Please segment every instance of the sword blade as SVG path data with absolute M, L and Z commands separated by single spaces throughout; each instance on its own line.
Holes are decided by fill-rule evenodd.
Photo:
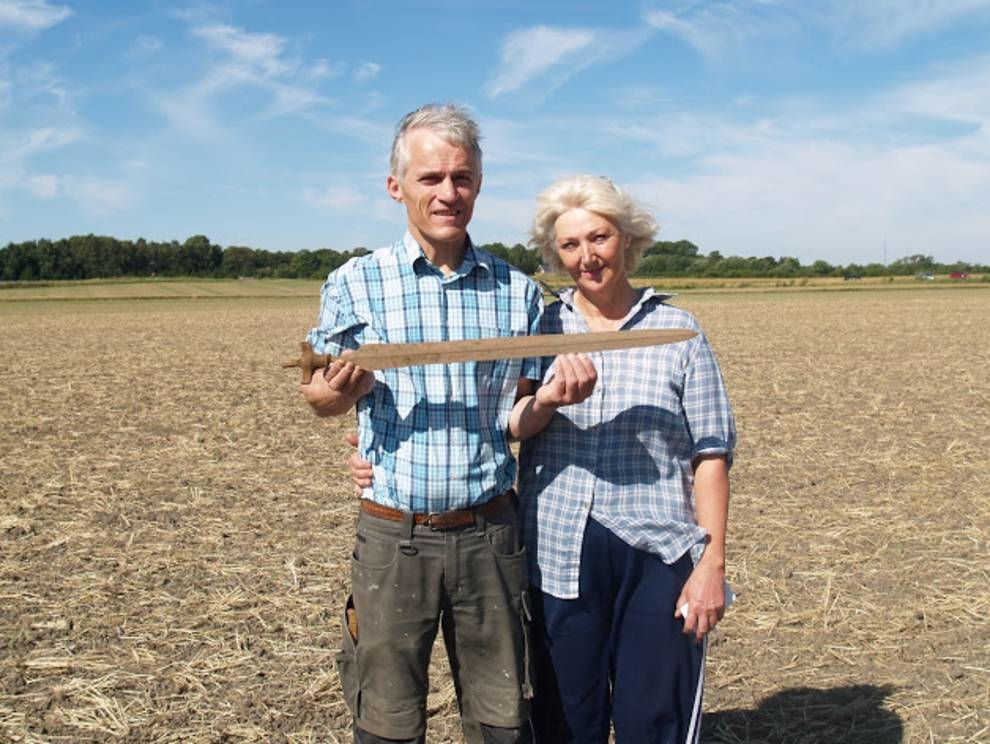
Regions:
M 694 337 L 698 333 L 687 329 L 646 329 L 627 331 L 606 331 L 575 334 L 557 334 L 503 337 L 437 342 L 386 344 L 367 344 L 356 350 L 347 352 L 342 358 L 368 370 L 375 370 L 408 366 L 531 357 L 555 356 L 559 354 L 604 351 L 676 343 Z

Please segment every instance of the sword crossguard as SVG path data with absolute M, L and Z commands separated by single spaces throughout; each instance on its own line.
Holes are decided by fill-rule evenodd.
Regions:
M 331 363 L 332 359 L 329 354 L 316 354 L 310 344 L 304 341 L 300 343 L 301 353 L 300 357 L 294 360 L 289 360 L 281 364 L 283 368 L 299 367 L 302 371 L 302 384 L 307 384 L 311 381 L 314 371 L 327 367 Z

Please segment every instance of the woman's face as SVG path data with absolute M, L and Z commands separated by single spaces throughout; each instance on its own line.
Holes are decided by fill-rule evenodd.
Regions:
M 627 278 L 625 259 L 628 241 L 611 221 L 600 215 L 582 208 L 576 208 L 563 213 L 555 222 L 555 242 L 557 255 L 564 268 L 572 277 L 579 291 L 586 295 L 617 290 L 626 286 Z

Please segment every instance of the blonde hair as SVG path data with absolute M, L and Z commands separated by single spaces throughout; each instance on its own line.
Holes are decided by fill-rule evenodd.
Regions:
M 545 265 L 551 270 L 558 270 L 562 268 L 556 249 L 555 223 L 562 214 L 573 209 L 584 209 L 608 219 L 628 241 L 625 254 L 626 265 L 629 272 L 633 271 L 645 249 L 653 244 L 655 235 L 659 228 L 654 216 L 606 177 L 583 175 L 576 175 L 556 181 L 539 194 L 537 201 L 537 207 L 530 233 L 530 245 L 539 249 Z
M 480 128 L 465 108 L 452 104 L 438 104 L 432 103 L 423 106 L 405 115 L 397 125 L 390 155 L 390 165 L 391 175 L 401 179 L 408 164 L 409 156 L 405 141 L 405 137 L 408 131 L 419 128 L 426 128 L 450 144 L 462 147 L 474 157 L 479 176 L 482 169 L 482 151 L 480 145 Z

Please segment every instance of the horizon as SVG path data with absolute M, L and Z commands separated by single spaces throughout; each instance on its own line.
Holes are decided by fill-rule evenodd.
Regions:
M 938 264 L 990 262 L 990 34 L 990 0 L 830 2 L 646 2 L 608 8 L 596 3 L 538 0 L 521 7 L 498 0 L 400 2 L 396 0 L 343 0 L 335 4 L 240 1 L 180 5 L 0 0 L 0 245 L 89 234 L 164 242 L 202 234 L 218 245 L 274 251 L 376 248 L 402 236 L 405 210 L 388 199 L 384 186 L 393 127 L 404 113 L 428 101 L 453 101 L 469 107 L 482 126 L 485 176 L 470 232 L 476 243 L 524 244 L 537 193 L 557 177 L 581 172 L 607 175 L 657 214 L 660 241 L 690 240 L 702 255 L 795 257 L 803 264 L 886 264 L 913 255 L 932 256 Z

